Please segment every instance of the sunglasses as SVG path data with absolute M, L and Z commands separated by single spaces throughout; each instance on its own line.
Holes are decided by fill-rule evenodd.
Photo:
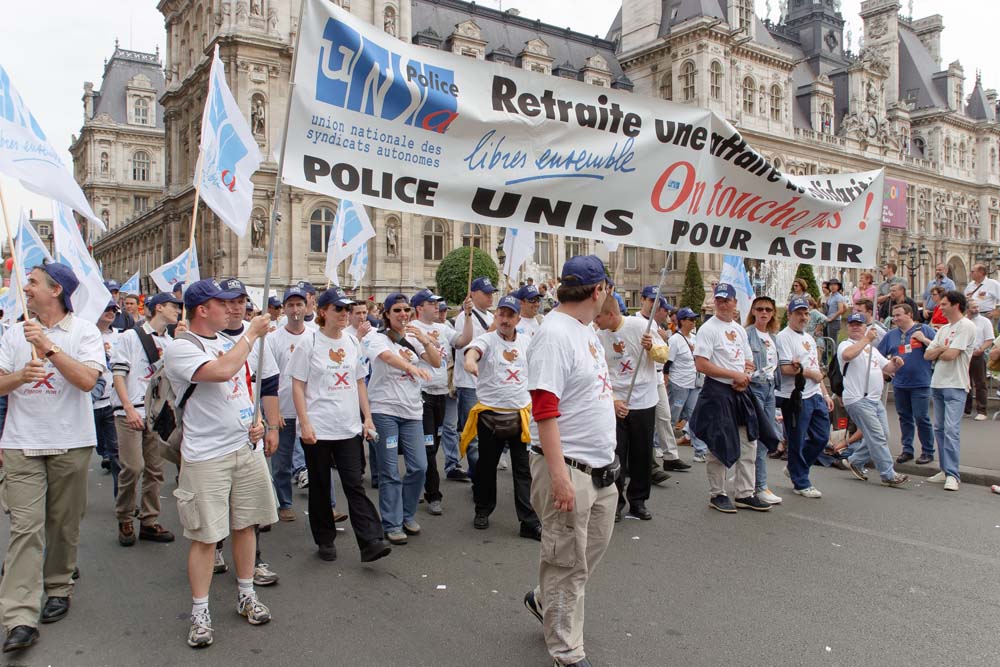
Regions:
M 525 300 L 529 303 L 535 304 L 540 303 L 540 297 L 536 297 L 527 299 Z
M 334 305 L 333 307 L 335 312 L 340 313 L 347 311 L 349 312 L 351 308 L 350 306 L 346 306 Z
M 774 309 L 770 307 L 756 307 L 754 310 L 758 312 L 774 312 Z
M 399 308 L 393 308 L 389 311 L 394 314 L 404 313 L 408 313 L 412 310 L 411 309 L 410 307 L 403 307 Z

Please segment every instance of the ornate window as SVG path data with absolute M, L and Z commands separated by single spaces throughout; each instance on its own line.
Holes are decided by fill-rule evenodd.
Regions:
M 688 61 L 682 66 L 680 75 L 683 99 L 686 103 L 695 100 L 695 92 L 696 72 L 694 62 Z
M 428 261 L 439 261 L 443 258 L 446 232 L 445 224 L 441 221 L 436 219 L 431 219 L 424 222 L 424 259 Z
M 482 226 L 477 224 L 469 223 L 464 223 L 462 227 L 462 246 L 466 248 L 470 246 L 483 249 L 485 236 Z
M 150 125 L 150 115 L 149 113 L 150 107 L 148 98 L 142 97 L 136 97 L 134 100 L 133 110 L 134 120 L 135 124 L 142 125 Z
M 754 17 L 753 0 L 736 0 L 737 24 L 737 29 L 746 29 L 749 34 L 752 23 Z
M 770 95 L 770 115 L 772 121 L 781 121 L 782 113 L 782 91 L 779 85 L 776 84 L 771 86 Z
M 833 133 L 833 120 L 832 107 L 828 102 L 824 102 L 821 107 L 821 115 L 820 113 L 821 126 L 820 130 L 822 133 L 831 134 Z
M 754 114 L 755 102 L 756 87 L 753 79 L 749 76 L 744 78 L 742 89 L 742 109 L 744 114 Z
M 566 258 L 583 255 L 585 251 L 585 242 L 583 238 L 568 236 L 565 239 Z
M 145 151 L 140 150 L 135 152 L 132 159 L 132 177 L 134 181 L 147 182 L 150 180 L 150 167 L 151 163 L 149 154 Z
M 536 264 L 543 266 L 548 266 L 552 264 L 551 255 L 551 246 L 550 235 L 546 233 L 535 233 L 535 250 L 533 260 Z
M 710 66 L 710 90 L 712 99 L 716 100 L 720 100 L 723 83 L 723 69 L 721 63 L 718 61 L 713 61 Z
M 322 206 L 313 211 L 310 217 L 310 252 L 325 253 L 327 249 L 328 242 L 330 234 L 336 214 L 334 210 L 326 206 Z
M 668 71 L 662 76 L 660 87 L 660 98 L 667 100 L 672 100 L 672 72 Z

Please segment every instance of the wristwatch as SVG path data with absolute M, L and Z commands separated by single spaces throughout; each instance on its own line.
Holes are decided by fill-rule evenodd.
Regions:
M 267 431 L 279 431 L 280 427 L 276 425 L 268 425 L 266 428 Z
M 59 346 L 53 345 L 44 355 L 45 358 L 49 358 L 58 353 L 62 351 Z

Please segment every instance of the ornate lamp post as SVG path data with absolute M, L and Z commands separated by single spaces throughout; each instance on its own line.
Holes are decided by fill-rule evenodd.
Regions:
M 899 255 L 899 260 L 904 270 L 908 270 L 910 279 L 909 283 L 911 299 L 915 291 L 915 278 L 920 268 L 926 266 L 929 262 L 930 253 L 924 243 L 920 244 L 919 249 L 912 241 L 909 246 L 904 246 L 900 248 Z

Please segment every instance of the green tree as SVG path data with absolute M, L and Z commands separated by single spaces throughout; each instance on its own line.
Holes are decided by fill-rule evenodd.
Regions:
M 454 305 L 462 303 L 467 295 L 469 286 L 468 277 L 470 247 L 460 247 L 447 254 L 438 267 L 436 274 L 437 293 L 444 297 L 450 305 Z M 487 252 L 474 247 L 472 278 L 488 277 L 494 285 L 499 287 L 499 271 L 497 265 Z
M 705 293 L 703 280 L 701 272 L 697 262 L 696 253 L 690 252 L 688 255 L 688 262 L 686 270 L 684 287 L 680 302 L 680 307 L 688 307 L 700 314 L 705 297 Z
M 807 284 L 807 291 L 818 303 L 820 299 L 820 290 L 815 277 L 812 265 L 803 263 L 798 266 L 795 277 L 805 280 Z

